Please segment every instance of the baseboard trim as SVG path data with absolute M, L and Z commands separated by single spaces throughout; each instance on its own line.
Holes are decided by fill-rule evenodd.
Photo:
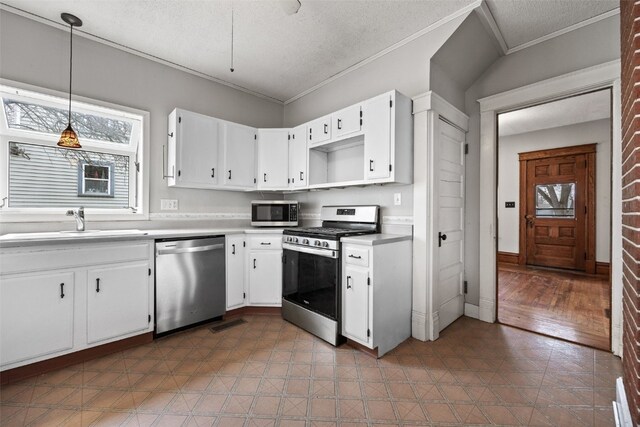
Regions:
M 227 311 L 223 317 L 223 318 L 227 318 L 232 317 L 243 315 L 282 315 L 281 307 L 271 307 L 263 306 L 265 307 L 257 306 L 246 306 L 235 309 Z
M 425 313 L 420 312 L 413 310 L 412 313 L 412 337 L 419 340 L 424 342 L 427 341 L 426 318 Z
M 496 320 L 496 304 L 495 300 L 491 299 L 484 298 L 480 298 L 479 305 L 479 320 L 484 321 L 490 323 L 494 323 Z
M 517 253 L 505 252 L 497 252 L 497 259 L 498 263 L 501 263 L 517 265 L 519 264 L 519 254 Z
M 479 319 L 479 307 L 480 306 L 467 303 L 465 303 L 464 308 L 464 315 L 471 318 L 478 319 Z
M 152 342 L 153 340 L 153 332 L 149 332 L 144 334 L 109 343 L 67 354 L 0 372 L 0 385 L 4 385 L 60 369 L 120 351 Z
M 616 378 L 616 401 L 613 402 L 614 406 L 614 411 L 616 422 L 616 426 L 623 427 L 632 427 L 633 425 L 631 417 L 630 408 L 627 399 L 622 377 Z
M 610 263 L 606 262 L 596 262 L 596 274 L 608 277 L 610 276 Z

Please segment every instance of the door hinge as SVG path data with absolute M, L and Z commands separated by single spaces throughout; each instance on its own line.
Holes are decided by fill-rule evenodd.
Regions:
M 368 276 L 367 281 L 367 285 L 370 286 L 371 282 L 370 284 L 370 279 Z
M 393 106 L 393 100 L 390 100 L 390 108 L 394 107 Z
M 254 140 L 257 140 L 257 134 L 254 134 Z
M 178 176 L 181 176 L 181 170 L 178 170 Z
M 469 145 L 470 144 L 466 143 L 464 149 L 464 153 L 466 156 L 469 152 Z
M 463 290 L 464 294 L 467 294 L 468 292 L 468 282 L 465 280 L 463 283 Z
M 178 120 L 178 122 L 181 123 L 181 118 L 179 115 Z
M 148 271 L 148 275 L 151 276 L 151 270 L 149 267 Z
M 371 335 L 370 329 L 367 329 L 367 337 L 370 337 Z
M 151 316 L 149 313 L 148 318 L 148 323 L 152 322 L 151 321 Z

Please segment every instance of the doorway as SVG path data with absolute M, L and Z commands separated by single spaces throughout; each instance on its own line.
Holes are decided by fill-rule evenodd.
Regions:
M 610 279 L 611 243 L 611 89 L 604 89 L 499 114 L 498 118 L 497 253 L 497 320 L 505 324 L 606 350 L 611 349 L 611 283 Z

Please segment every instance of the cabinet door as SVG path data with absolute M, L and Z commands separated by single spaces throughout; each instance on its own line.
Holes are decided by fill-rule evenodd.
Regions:
M 391 137 L 391 96 L 388 94 L 371 99 L 363 104 L 363 118 L 364 122 L 363 126 L 364 132 L 365 176 L 365 180 L 387 178 L 391 175 L 390 169 Z
M 289 171 L 290 179 L 289 188 L 303 188 L 307 186 L 307 143 L 305 138 L 306 130 L 306 126 L 303 125 L 291 130 L 291 138 L 289 141 Z
M 369 274 L 367 269 L 346 265 L 343 281 L 344 297 L 343 302 L 344 306 L 343 311 L 343 334 L 364 343 L 369 343 L 368 331 L 369 329 L 369 291 L 368 280 Z
M 256 187 L 256 174 L 255 153 L 256 147 L 257 129 L 233 123 L 226 122 L 224 126 L 224 186 L 252 189 Z
M 8 364 L 71 349 L 73 345 L 74 279 L 74 273 L 48 273 L 0 279 L 0 365 L 4 366 Z
M 88 270 L 87 297 L 87 336 L 88 344 L 117 337 L 144 330 L 149 327 L 150 304 L 149 297 L 149 264 L 146 260 L 141 262 L 107 266 L 102 268 Z
M 235 235 L 226 237 L 226 309 L 228 310 L 244 306 L 245 294 L 245 250 L 244 245 L 245 239 L 244 235 Z
M 282 286 L 282 251 L 257 251 L 250 252 L 248 270 L 249 268 L 249 304 L 281 304 Z
M 315 120 L 307 124 L 308 128 L 307 132 L 308 140 L 309 144 L 317 144 L 331 139 L 331 131 L 330 116 L 326 116 Z
M 177 117 L 178 123 L 176 129 L 177 168 L 175 172 L 178 176 L 176 181 L 179 186 L 201 188 L 208 188 L 217 186 L 220 173 L 218 169 L 218 155 L 220 136 L 220 121 L 214 118 L 195 113 L 182 110 L 177 110 Z
M 344 109 L 332 114 L 331 116 L 332 132 L 332 136 L 334 139 L 360 131 L 362 123 L 361 107 L 360 105 L 356 105 Z
M 259 169 L 258 178 L 258 189 L 285 189 L 289 186 L 287 182 L 288 176 L 288 143 L 289 129 L 259 129 L 258 134 L 258 161 Z

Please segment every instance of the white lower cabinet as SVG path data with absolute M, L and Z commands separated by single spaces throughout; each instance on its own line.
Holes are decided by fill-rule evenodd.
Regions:
M 248 293 L 249 295 L 248 303 L 251 305 L 281 306 L 282 298 L 282 254 L 281 235 L 260 235 L 249 237 L 249 250 L 247 262 Z
M 33 247 L 4 248 L 0 250 L 0 370 L 6 370 L 125 338 L 153 331 L 153 240 L 94 243 L 48 244 Z
M 379 358 L 411 336 L 411 281 L 412 261 L 411 240 L 407 237 L 387 237 L 374 235 L 348 238 L 342 247 L 342 335 L 347 338 L 376 351 Z
M 225 268 L 226 272 L 226 309 L 229 310 L 244 306 L 246 294 L 245 285 L 245 266 L 246 262 L 245 253 L 245 234 L 231 235 L 226 236 L 226 264 Z
M 46 272 L 37 274 L 20 275 L 2 279 L 0 289 L 0 364 L 5 365 L 15 363 L 71 349 L 74 344 L 74 272 Z
M 150 305 L 148 287 L 149 265 L 148 261 L 119 265 L 111 265 L 88 270 L 87 297 L 87 343 L 97 343 L 112 338 L 146 330 L 150 323 L 150 315 L 148 309 Z

